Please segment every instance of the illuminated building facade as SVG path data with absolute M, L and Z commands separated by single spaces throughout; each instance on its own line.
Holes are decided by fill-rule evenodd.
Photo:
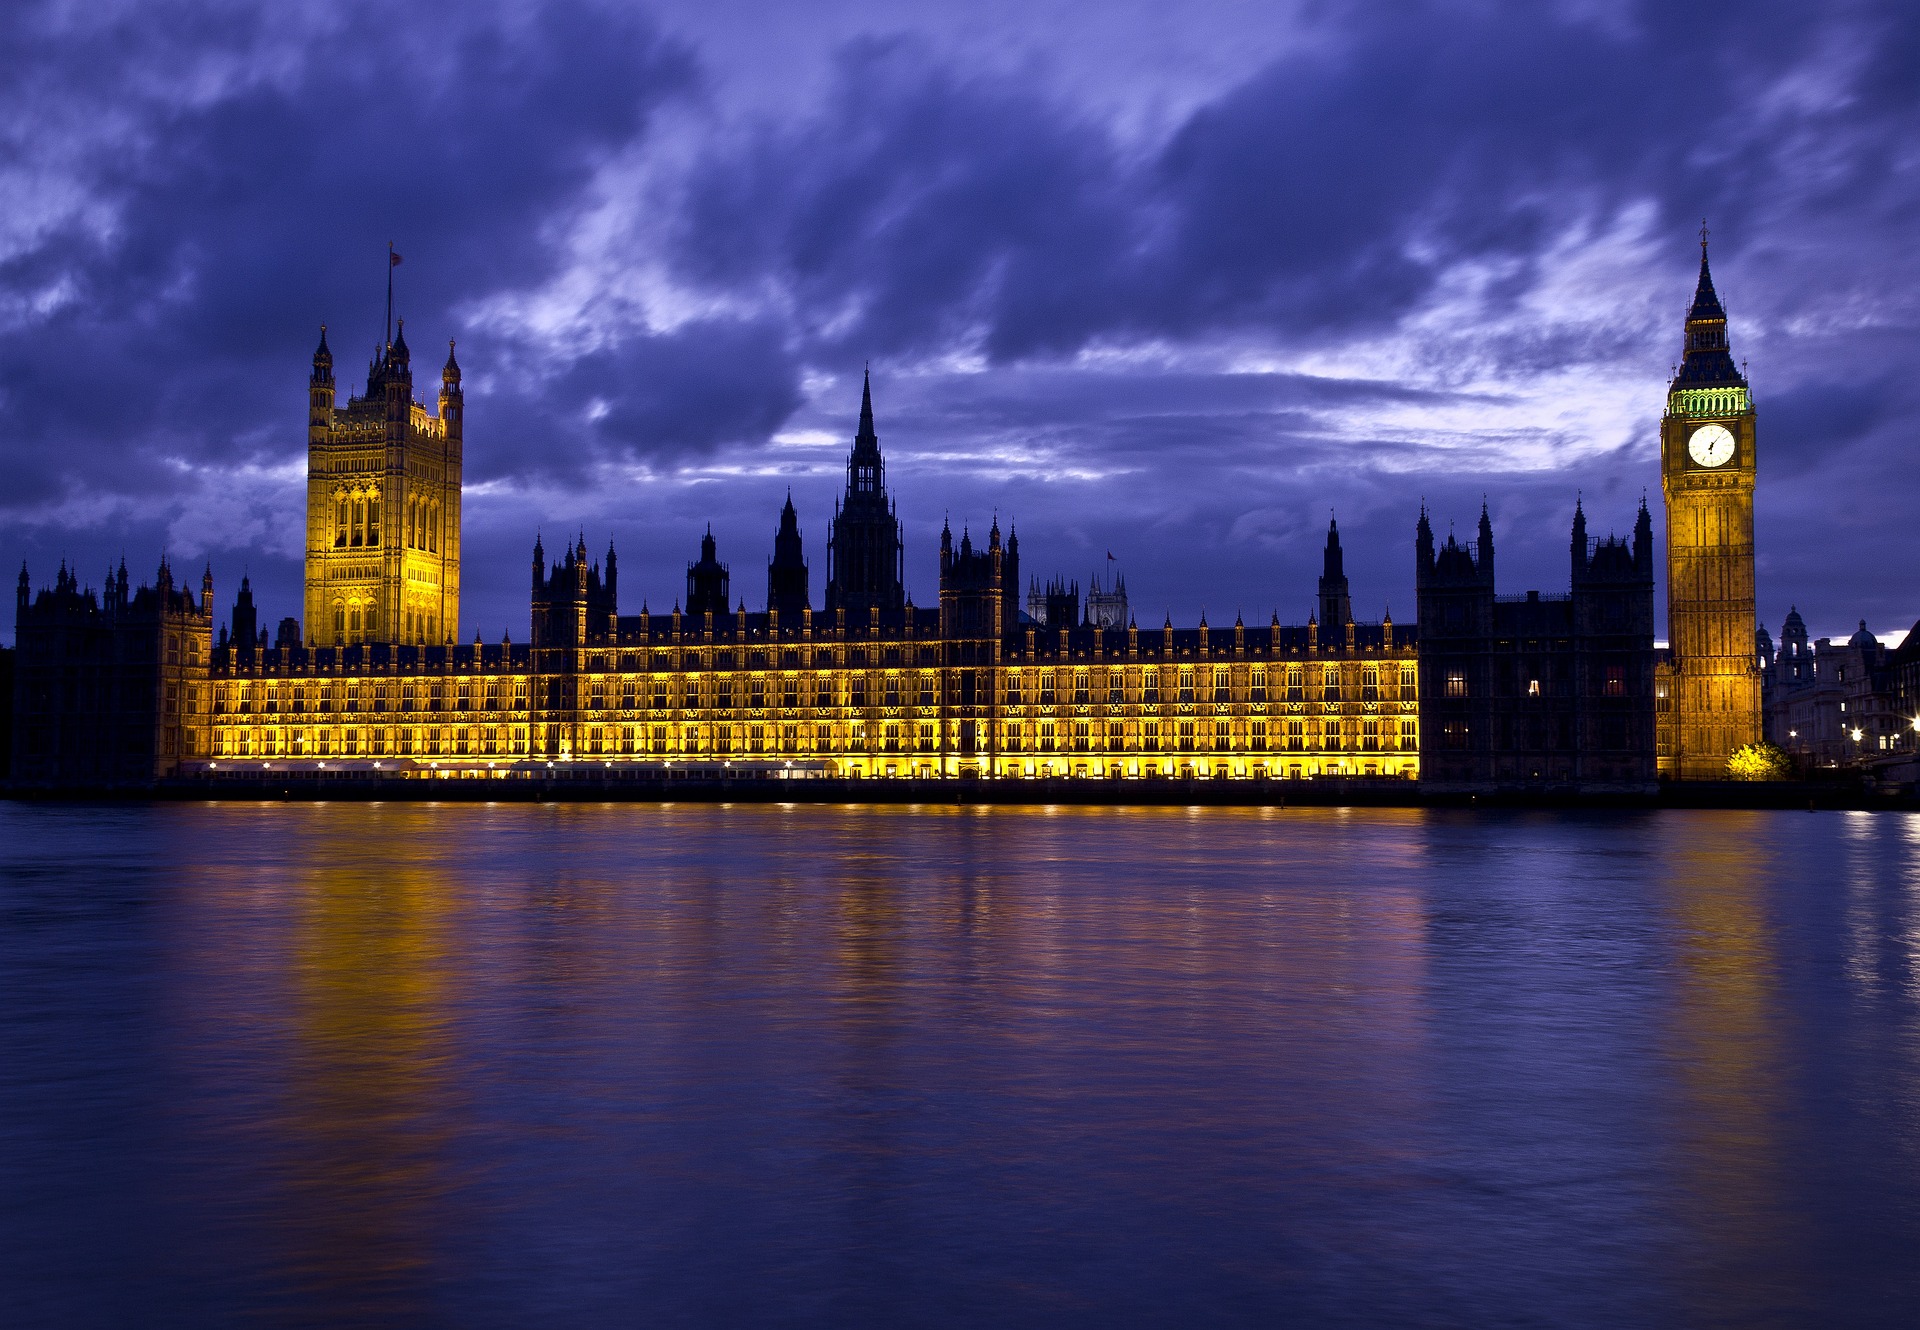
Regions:
M 461 372 L 450 343 L 435 415 L 413 398 L 410 358 L 402 320 L 396 337 L 374 353 L 364 393 L 337 407 L 332 354 L 323 327 L 310 376 L 304 613 L 308 646 L 336 648 L 367 644 L 432 645 L 456 641 L 459 627 L 463 403 Z
M 1756 478 L 1756 417 L 1747 381 L 1731 357 L 1725 312 L 1712 284 L 1704 233 L 1696 294 L 1686 320 L 1683 359 L 1670 385 L 1661 431 L 1661 473 L 1667 520 L 1668 660 L 1661 672 L 1660 771 L 1679 779 L 1724 779 L 1730 754 L 1743 745 L 1761 740 L 1763 692 L 1755 655 L 1756 628 L 1753 496 Z
M 915 606 L 902 591 L 899 530 L 886 490 L 868 386 L 833 529 L 827 610 L 807 604 L 806 565 L 792 499 L 780 515 L 764 610 L 728 609 L 731 578 L 709 531 L 688 571 L 688 600 L 669 613 L 620 613 L 616 552 L 592 561 L 582 536 L 553 564 L 537 540 L 531 568 L 531 634 L 527 644 L 351 643 L 261 646 L 250 596 L 236 608 L 234 637 L 214 649 L 205 750 L 209 766 L 235 773 L 331 763 L 335 769 L 447 775 L 588 766 L 614 772 L 757 770 L 856 777 L 1312 778 L 1419 775 L 1418 673 L 1413 634 L 1392 624 L 1353 622 L 1336 531 L 1330 531 L 1321 603 L 1339 606 L 1337 623 L 1151 629 L 1079 622 L 1035 624 L 1019 616 L 1019 538 L 992 525 L 983 546 L 942 531 L 938 606 Z
M 1651 521 L 1643 505 L 1631 540 L 1590 541 L 1576 509 L 1569 594 L 1507 598 L 1494 593 L 1492 528 L 1483 512 L 1479 541 L 1436 550 L 1424 512 L 1418 534 L 1419 629 L 1355 619 L 1337 526 L 1330 526 L 1308 623 L 1140 628 L 1125 610 L 1124 586 L 1095 584 L 1083 615 L 1077 585 L 1055 579 L 1023 609 L 1020 540 L 994 522 L 982 544 L 941 532 L 938 605 L 915 605 L 905 594 L 902 531 L 889 493 L 868 381 L 830 533 L 822 609 L 814 610 L 798 513 L 789 495 L 775 528 L 763 607 L 749 612 L 709 529 L 672 611 L 622 613 L 616 552 L 591 560 L 583 533 L 554 561 L 534 542 L 527 642 L 459 645 L 461 372 L 450 352 L 435 414 L 413 399 L 404 327 L 371 361 L 365 392 L 338 408 L 324 331 L 310 381 L 305 626 L 284 618 L 270 646 L 244 581 L 227 631 L 214 641 L 210 579 L 199 601 L 170 582 L 129 592 L 122 573 L 99 601 L 66 574 L 34 599 L 23 574 L 17 614 L 15 777 L 54 784 L 326 769 L 405 776 L 597 770 L 608 774 L 758 772 L 872 778 L 1424 778 L 1437 789 L 1645 790 L 1659 770 L 1718 776 L 1735 741 L 1758 736 L 1760 688 L 1752 614 L 1753 414 L 1744 379 L 1734 370 L 1704 255 L 1684 366 L 1672 382 L 1662 444 L 1674 650 L 1670 668 L 1653 658 Z

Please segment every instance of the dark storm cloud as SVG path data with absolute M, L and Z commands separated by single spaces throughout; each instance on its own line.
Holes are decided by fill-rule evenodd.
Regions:
M 1916 391 L 1909 386 L 1920 191 L 1907 164 L 1920 127 L 1920 13 L 1905 5 L 1477 3 L 1317 6 L 1306 23 L 1224 37 L 1270 53 L 1164 121 L 1115 117 L 1128 91 L 1049 77 L 1044 61 L 986 61 L 927 34 L 899 8 L 809 76 L 797 51 L 791 96 L 729 105 L 714 57 L 632 6 L 570 0 L 521 6 L 351 7 L 317 18 L 259 5 L 10 6 L 0 17 L 0 445 L 9 468 L 0 521 L 38 559 L 78 531 L 117 541 L 136 505 L 193 500 L 237 468 L 297 463 L 304 369 L 318 322 L 329 320 L 344 387 L 379 334 L 383 244 L 401 247 L 400 297 L 426 398 L 444 337 L 459 334 L 469 393 L 470 551 L 517 549 L 536 522 L 610 513 L 646 554 L 680 560 L 709 512 L 745 567 L 760 557 L 782 489 L 793 483 L 816 547 L 841 457 L 793 448 L 793 433 L 850 434 L 861 360 L 877 362 L 882 432 L 913 548 L 926 554 L 943 511 L 1018 511 L 1031 550 L 1055 543 L 1066 569 L 1133 539 L 1132 585 L 1188 613 L 1205 596 L 1261 605 L 1312 574 L 1328 506 L 1340 509 L 1352 567 L 1399 603 L 1410 597 L 1407 533 L 1422 493 L 1467 522 L 1490 495 L 1515 575 L 1552 587 L 1575 490 L 1630 513 L 1653 472 L 1650 436 L 1690 283 L 1690 230 L 1709 213 L 1738 355 L 1753 355 L 1766 444 L 1798 488 L 1760 495 L 1780 591 L 1804 602 L 1841 584 L 1889 608 L 1910 602 L 1914 556 L 1873 557 L 1904 528 Z M 518 576 L 475 566 L 465 580 L 485 623 L 524 618 Z M 1567 265 L 1599 254 L 1611 265 L 1573 294 L 1552 294 Z M 1644 382 L 1644 409 L 1601 394 L 1566 405 L 1552 394 Z M 1846 509 L 1840 544 L 1823 543 L 1822 508 Z
M 842 53 L 835 93 L 815 115 L 760 128 L 704 158 L 688 189 L 677 253 L 685 275 L 727 289 L 776 277 L 794 295 L 799 319 L 825 346 L 913 354 L 972 344 L 998 362 L 1073 350 L 1106 339 L 1203 336 L 1238 328 L 1298 340 L 1388 327 L 1431 294 L 1438 277 L 1463 260 L 1507 259 L 1514 266 L 1488 293 L 1509 303 L 1534 289 L 1540 257 L 1573 226 L 1606 223 L 1626 207 L 1651 199 L 1670 219 L 1761 214 L 1796 164 L 1772 153 L 1791 138 L 1758 101 L 1834 38 L 1875 36 L 1784 5 L 1730 24 L 1714 5 L 1624 10 L 1604 25 L 1528 4 L 1369 6 L 1194 113 L 1163 145 L 1130 151 L 1107 130 L 1015 74 L 959 73 L 918 42 L 859 41 Z M 1914 98 L 1887 91 L 1888 57 L 1858 76 L 1875 80 L 1874 110 L 1857 110 L 1820 191 L 1869 208 L 1888 191 L 1874 177 L 1906 126 Z M 1566 364 L 1580 348 L 1548 347 L 1541 359 Z
M 598 166 L 645 131 L 650 115 L 694 83 L 692 58 L 640 17 L 565 2 L 508 14 L 465 7 L 343 10 L 324 29 L 263 35 L 258 20 L 230 31 L 183 10 L 131 16 L 102 35 L 105 59 L 72 63 L 73 32 L 43 33 L 29 48 L 65 72 L 63 92 L 78 111 L 133 113 L 125 130 L 95 142 L 77 129 L 69 169 L 91 206 L 0 265 L 0 282 L 15 292 L 49 292 L 50 314 L 21 322 L 0 339 L 0 436 L 28 485 L 9 497 L 30 504 L 70 486 L 152 481 L 142 459 L 177 449 L 199 461 L 227 460 L 262 446 L 250 427 L 280 418 L 323 320 L 333 318 L 335 349 L 349 385 L 359 353 L 379 337 L 383 241 L 395 239 L 412 260 L 399 271 L 402 313 L 412 313 L 422 378 L 438 365 L 430 338 L 453 330 L 452 307 L 477 293 L 538 279 L 559 261 L 552 228 L 565 225 Z M 237 65 L 210 96 L 185 88 L 121 100 L 141 67 L 191 48 L 227 52 Z
M 586 433 L 599 444 L 596 456 L 612 453 L 651 463 L 709 451 L 724 443 L 768 438 L 800 404 L 794 361 L 776 331 L 763 324 L 726 320 L 712 320 L 683 326 L 670 335 L 637 335 L 578 357 L 543 393 L 539 405 L 555 417 L 584 412 Z

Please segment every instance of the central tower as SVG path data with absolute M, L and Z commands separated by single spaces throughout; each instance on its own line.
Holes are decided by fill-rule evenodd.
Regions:
M 1761 739 L 1761 686 L 1754 655 L 1755 595 L 1753 500 L 1756 476 L 1755 414 L 1747 382 L 1730 353 L 1726 315 L 1711 282 L 1704 226 L 1698 285 L 1686 321 L 1683 360 L 1670 386 L 1661 432 L 1661 474 L 1666 513 L 1672 751 L 1662 762 L 1662 773 L 1682 779 L 1722 779 L 1733 750 Z
M 843 608 L 859 611 L 876 604 L 884 613 L 896 614 L 904 610 L 901 527 L 886 491 L 883 461 L 875 434 L 869 377 L 863 381 L 863 396 L 858 429 L 847 468 L 847 488 L 832 521 L 825 606 L 828 612 Z
M 311 372 L 304 610 L 309 645 L 341 646 L 359 643 L 440 644 L 456 640 L 459 625 L 463 403 L 460 372 L 450 341 L 436 416 L 413 398 L 410 358 L 402 323 L 394 340 L 374 352 L 364 395 L 350 397 L 345 408 L 336 407 L 333 359 L 323 330 Z

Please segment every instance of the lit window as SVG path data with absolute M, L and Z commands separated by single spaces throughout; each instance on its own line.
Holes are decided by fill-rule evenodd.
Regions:
M 1445 689 L 1445 696 L 1458 698 L 1467 696 L 1467 683 L 1465 674 L 1461 671 L 1451 671 L 1446 674 Z

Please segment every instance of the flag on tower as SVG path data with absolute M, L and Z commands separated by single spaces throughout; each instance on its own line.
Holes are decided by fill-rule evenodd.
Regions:
M 401 265 L 402 260 L 402 256 L 395 252 L 390 245 L 390 267 Z

